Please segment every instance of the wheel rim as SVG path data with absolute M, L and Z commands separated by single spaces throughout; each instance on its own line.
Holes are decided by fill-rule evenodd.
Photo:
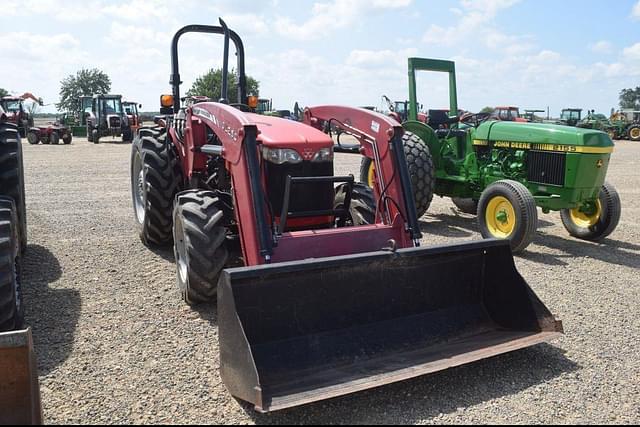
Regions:
M 591 212 L 584 212 L 579 209 L 581 208 L 570 209 L 570 215 L 571 221 L 577 226 L 581 228 L 588 228 L 593 226 L 599 221 L 602 214 L 602 204 L 600 200 L 597 200 L 594 207 L 596 208 Z
M 516 216 L 514 207 L 508 199 L 502 196 L 499 196 L 492 198 L 488 204 L 485 215 L 486 225 L 491 235 L 497 238 L 507 238 L 511 236 L 516 227 Z
M 174 223 L 175 231 L 175 254 L 178 273 L 180 280 L 180 282 L 186 284 L 188 279 L 188 269 L 186 253 L 186 247 L 183 230 L 182 223 L 178 218 Z
M 145 202 L 144 204 L 145 196 L 144 173 L 143 167 L 142 169 L 140 154 L 135 156 L 134 162 L 134 166 L 132 176 L 135 177 L 133 192 L 134 194 L 134 201 L 136 216 L 140 224 L 144 223 L 145 217 Z
M 373 188 L 375 185 L 375 166 L 372 160 L 368 171 L 367 180 L 368 185 Z
M 612 138 L 612 140 L 615 139 L 615 132 L 611 131 L 609 131 L 608 134 L 611 140 Z
M 637 139 L 640 138 L 640 128 L 635 128 L 631 130 L 630 133 L 631 138 Z

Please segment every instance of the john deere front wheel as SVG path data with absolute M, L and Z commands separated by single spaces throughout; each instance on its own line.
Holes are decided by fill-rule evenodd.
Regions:
M 636 142 L 640 141 L 640 125 L 632 125 L 628 130 L 629 139 Z
M 537 228 L 537 210 L 535 200 L 527 188 L 519 182 L 508 180 L 502 180 L 492 184 L 484 190 L 478 204 L 478 220 L 480 232 L 484 238 L 509 239 L 513 253 L 522 252 L 531 243 Z
M 614 187 L 609 183 L 605 183 L 602 188 L 596 201 L 575 209 L 566 209 L 561 211 L 561 217 L 563 224 L 569 233 L 574 237 L 591 241 L 598 241 L 603 239 L 612 233 L 618 225 L 621 214 L 621 202 L 618 194 Z

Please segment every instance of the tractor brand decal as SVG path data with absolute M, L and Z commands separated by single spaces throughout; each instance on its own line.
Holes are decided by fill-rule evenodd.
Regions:
M 217 125 L 218 125 L 218 123 L 216 117 L 214 116 L 208 111 L 204 109 L 196 107 L 194 107 L 193 110 L 193 114 L 204 117 L 205 118 L 213 122 Z
M 549 151 L 554 152 L 575 153 L 598 154 L 608 154 L 613 152 L 613 147 L 590 147 L 571 145 L 544 143 L 535 143 L 506 141 L 502 141 L 474 140 L 473 143 L 474 146 L 487 146 L 491 145 L 494 148 L 507 148 L 521 150 Z
M 371 130 L 375 132 L 376 133 L 378 133 L 380 129 L 380 124 L 378 122 L 374 121 L 372 121 L 371 124 Z
M 209 120 L 219 127 L 230 137 L 235 141 L 237 141 L 239 136 L 238 134 L 238 130 L 230 126 L 223 122 L 218 121 L 217 117 L 206 110 L 198 107 L 193 107 L 193 114 Z
M 313 158 L 314 152 L 314 150 L 309 148 L 304 148 L 303 151 L 302 155 L 305 160 L 309 161 Z

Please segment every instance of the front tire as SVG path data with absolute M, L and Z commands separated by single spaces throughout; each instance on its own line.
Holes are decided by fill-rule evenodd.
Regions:
M 581 239 L 591 241 L 600 241 L 612 233 L 618 225 L 621 215 L 621 203 L 620 198 L 615 188 L 610 183 L 605 183 L 601 190 L 593 212 L 583 212 L 579 209 L 565 209 L 561 211 L 561 219 L 564 226 L 571 236 Z
M 226 246 L 226 239 L 227 229 L 223 226 L 224 220 L 223 210 L 218 207 L 219 201 L 214 192 L 198 190 L 189 190 L 177 195 L 173 216 L 173 227 L 174 247 L 177 269 L 177 280 L 179 289 L 185 302 L 190 305 L 212 301 L 216 299 L 218 279 L 229 257 L 229 253 Z
M 18 217 L 15 203 L 11 198 L 0 197 L 0 313 L 0 332 L 12 331 L 22 327 L 23 319 L 23 311 L 21 281 L 21 267 L 20 246 L 18 228 Z
M 492 184 L 484 190 L 479 201 L 477 214 L 480 232 L 484 238 L 508 239 L 513 253 L 521 253 L 531 242 L 536 233 L 538 219 L 536 202 L 530 191 L 522 184 L 516 181 L 508 180 L 502 180 Z
M 632 125 L 628 130 L 629 139 L 632 141 L 636 142 L 640 141 L 640 125 Z
M 404 132 L 402 139 L 415 201 L 417 214 L 420 219 L 427 211 L 432 201 L 435 187 L 435 171 L 430 150 L 426 143 L 416 134 L 409 132 Z M 363 156 L 360 169 L 360 181 L 368 184 L 370 187 L 374 187 L 375 173 L 375 165 L 372 159 Z
M 72 134 L 70 133 L 65 133 L 63 137 L 62 138 L 64 144 L 67 145 L 71 144 L 72 140 Z
M 376 202 L 372 188 L 363 183 L 354 183 L 351 194 L 351 199 L 349 205 L 349 213 L 344 217 L 340 217 L 336 219 L 338 227 L 349 226 L 356 226 L 374 224 L 376 217 Z M 340 209 L 344 209 L 345 205 L 345 201 L 347 194 L 348 184 L 342 184 L 336 188 L 336 193 L 334 201 L 334 210 Z
M 180 171 L 177 157 L 171 145 L 166 140 L 166 129 L 158 128 L 142 128 L 132 145 L 131 164 L 131 188 L 135 218 L 141 240 L 148 246 L 165 246 L 170 244 L 172 240 L 172 225 L 173 203 L 180 186 Z
M 32 130 L 27 133 L 27 139 L 28 143 L 32 145 L 36 145 L 39 143 L 40 139 L 38 133 Z

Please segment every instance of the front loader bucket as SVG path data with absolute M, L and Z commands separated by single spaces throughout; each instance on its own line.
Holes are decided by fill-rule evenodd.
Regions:
M 0 333 L 0 425 L 9 425 L 42 424 L 42 417 L 37 369 L 30 328 L 25 330 Z
M 225 270 L 218 286 L 218 318 L 222 378 L 232 395 L 254 404 L 260 412 L 273 411 L 334 397 L 442 370 L 537 344 L 562 334 L 562 326 L 536 296 L 516 269 L 508 241 L 486 240 L 457 245 L 399 250 L 395 252 L 381 252 Z

